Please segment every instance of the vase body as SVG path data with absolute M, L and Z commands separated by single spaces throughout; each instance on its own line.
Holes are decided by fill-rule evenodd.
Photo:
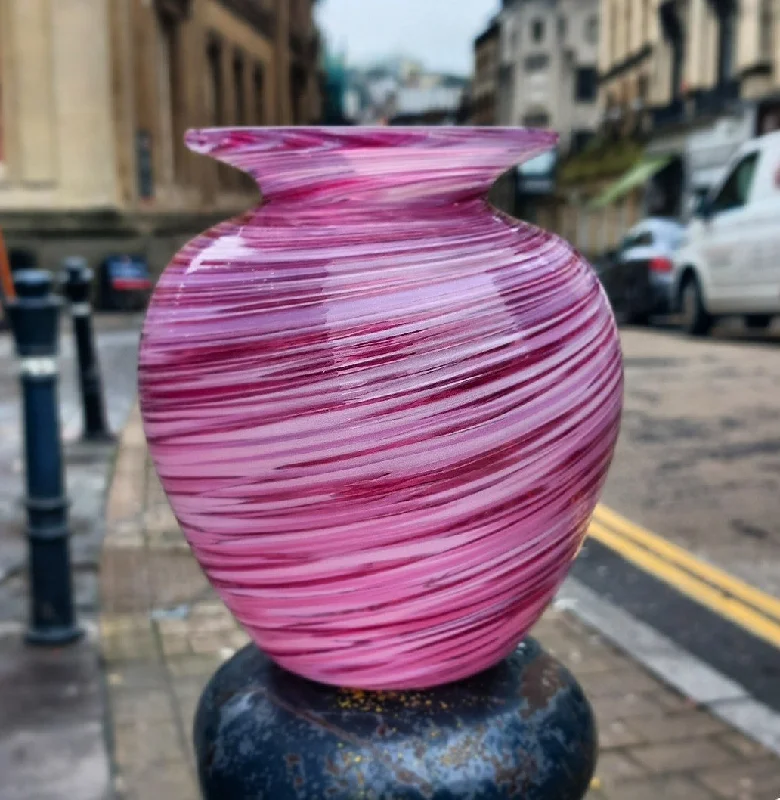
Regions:
M 151 455 L 183 532 L 215 589 L 262 650 L 285 669 L 321 682 L 366 689 L 426 688 L 471 676 L 508 656 L 552 599 L 581 544 L 613 454 L 623 397 L 619 340 L 608 303 L 593 271 L 571 247 L 553 235 L 500 214 L 483 199 L 493 180 L 507 167 L 550 149 L 551 134 L 513 129 L 212 129 L 189 134 L 189 145 L 254 174 L 263 191 L 264 204 L 190 241 L 165 270 L 151 301 L 142 337 L 139 371 L 142 411 Z

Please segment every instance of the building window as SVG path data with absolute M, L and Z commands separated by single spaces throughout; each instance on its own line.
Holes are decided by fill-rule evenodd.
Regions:
M 772 61 L 774 50 L 775 29 L 774 8 L 774 0 L 762 0 L 761 7 L 761 58 L 767 61 Z
M 608 3 L 609 15 L 608 23 L 609 27 L 609 58 L 610 62 L 614 62 L 618 59 L 617 46 L 618 11 L 613 1 Z
M 627 0 L 625 3 L 625 52 L 627 56 L 633 53 L 633 2 L 636 0 Z
M 685 32 L 680 19 L 677 14 L 674 5 L 661 6 L 660 15 L 664 36 L 668 43 L 671 50 L 671 77 L 670 94 L 673 101 L 679 101 L 682 97 L 685 60 L 686 56 L 685 49 Z
M 532 41 L 536 43 L 540 43 L 543 41 L 545 34 L 545 22 L 541 19 L 536 19 L 531 24 L 531 33 Z
M 546 69 L 549 65 L 550 60 L 549 55 L 543 53 L 529 56 L 525 59 L 525 70 L 528 72 L 538 72 Z
M 719 26 L 718 83 L 722 84 L 728 82 L 734 76 L 737 23 L 737 8 L 734 0 L 721 0 L 718 6 Z
M 575 101 L 580 102 L 589 103 L 593 102 L 597 99 L 598 85 L 598 74 L 596 68 L 592 67 L 583 67 L 577 69 L 576 73 L 575 88 Z
M 207 60 L 206 81 L 207 107 L 212 126 L 219 127 L 228 125 L 228 116 L 231 110 L 226 107 L 225 82 L 230 76 L 225 74 L 223 67 L 223 47 L 220 41 L 215 37 L 210 37 L 207 46 Z M 236 182 L 236 177 L 233 170 L 221 162 L 217 166 L 217 183 L 222 188 L 233 188 Z
M 158 17 L 158 81 L 160 146 L 163 160 L 163 174 L 166 182 L 171 183 L 175 180 L 177 169 L 178 144 L 180 129 L 178 107 L 181 95 L 180 88 L 179 51 L 179 29 L 178 20 L 169 14 L 161 13 Z
M 222 73 L 222 54 L 220 45 L 215 39 L 209 43 L 207 50 L 207 81 L 208 107 L 211 121 L 213 125 L 220 126 L 224 124 L 224 111 Z
M 559 17 L 558 22 L 558 34 L 561 40 L 565 40 L 567 32 L 567 19 L 564 17 Z
M 511 55 L 517 52 L 519 44 L 519 35 L 517 30 L 512 30 L 510 37 L 510 45 Z
M 642 31 L 643 43 L 648 40 L 650 30 L 651 14 L 650 0 L 642 0 Z
M 263 125 L 265 121 L 265 96 L 264 73 L 263 67 L 259 64 L 255 66 L 253 73 L 253 91 L 254 113 L 254 123 L 257 125 Z
M 643 109 L 648 102 L 650 82 L 648 75 L 643 74 L 638 77 L 637 92 L 637 98 L 639 107 Z
M 585 37 L 587 42 L 593 45 L 598 44 L 599 38 L 599 20 L 597 16 L 590 16 L 585 24 Z
M 247 125 L 246 108 L 246 90 L 244 80 L 244 60 L 240 54 L 236 54 L 233 64 L 233 73 L 235 108 L 235 124 L 242 126 Z
M 574 153 L 578 153 L 584 150 L 594 135 L 592 131 L 579 130 L 575 130 L 572 135 L 571 149 Z
M 148 131 L 141 129 L 136 132 L 136 153 L 137 185 L 138 197 L 142 200 L 153 200 L 155 193 L 152 136 Z
M 305 95 L 307 86 L 307 76 L 305 70 L 297 64 L 290 67 L 290 86 L 291 106 L 294 125 L 306 124 L 309 120 L 305 118 Z
M 523 118 L 523 126 L 531 128 L 545 128 L 549 127 L 550 121 L 550 116 L 545 112 L 541 111 L 528 114 Z

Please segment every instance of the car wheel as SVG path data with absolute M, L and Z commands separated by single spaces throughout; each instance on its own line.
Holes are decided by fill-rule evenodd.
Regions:
M 704 307 L 699 282 L 695 275 L 690 275 L 684 282 L 681 293 L 681 319 L 683 330 L 690 335 L 699 336 L 706 335 L 712 327 L 713 318 Z
M 746 327 L 752 330 L 762 330 L 768 328 L 772 321 L 772 316 L 765 314 L 754 314 L 750 315 L 746 315 L 744 319 Z

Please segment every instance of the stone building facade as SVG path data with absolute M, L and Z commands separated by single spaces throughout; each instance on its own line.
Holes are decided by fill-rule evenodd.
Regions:
M 580 147 L 599 124 L 598 102 L 599 0 L 504 0 L 500 16 L 501 30 L 498 117 L 502 124 L 553 128 L 561 133 L 561 151 L 566 152 L 572 147 Z
M 63 254 L 76 251 L 94 258 L 111 249 L 144 251 L 159 269 L 181 241 L 216 220 L 247 207 L 257 194 L 250 181 L 240 173 L 188 152 L 182 143 L 186 129 L 199 126 L 306 124 L 320 119 L 319 41 L 312 14 L 313 0 L 0 0 L 0 224 L 9 242 L 38 251 L 44 266 L 51 266 Z
M 721 110 L 723 101 L 738 99 L 756 99 L 780 92 L 780 75 L 777 68 L 780 57 L 780 4 L 775 0 L 602 0 L 603 32 L 599 57 L 604 107 L 615 118 L 636 114 L 648 108 L 655 112 L 655 127 L 676 116 L 692 117 L 705 109 Z

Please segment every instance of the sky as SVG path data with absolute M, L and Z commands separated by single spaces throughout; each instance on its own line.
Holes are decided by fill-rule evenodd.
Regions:
M 421 61 L 427 69 L 465 75 L 471 74 L 473 62 L 473 40 L 486 26 L 491 17 L 500 9 L 500 0 L 321 0 L 317 13 L 320 26 L 326 36 L 328 46 L 338 53 L 345 47 L 349 65 L 363 66 L 387 56 L 403 55 Z

